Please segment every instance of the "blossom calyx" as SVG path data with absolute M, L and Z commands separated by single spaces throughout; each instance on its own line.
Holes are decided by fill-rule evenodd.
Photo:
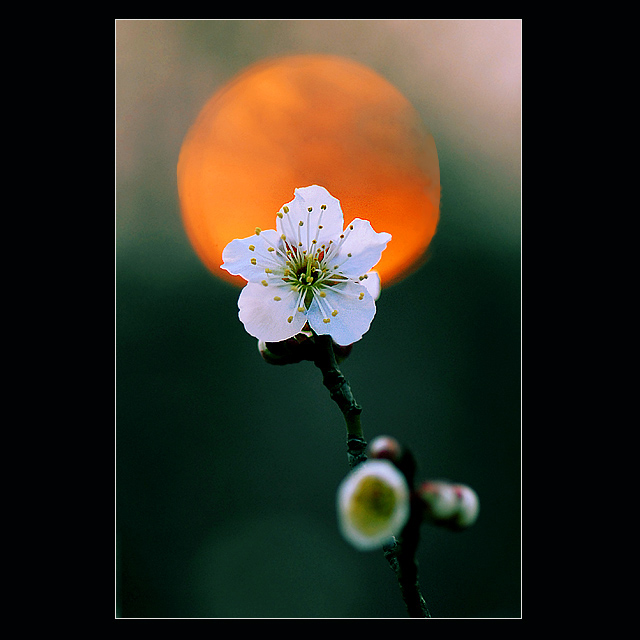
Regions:
M 295 336 L 286 340 L 278 342 L 266 342 L 262 340 L 258 340 L 258 349 L 262 357 L 267 363 L 277 365 L 295 364 L 304 361 L 314 361 L 316 353 L 316 344 L 312 332 L 308 331 L 303 331 Z M 341 346 L 333 342 L 333 352 L 338 364 L 348 357 L 351 352 L 353 345 Z

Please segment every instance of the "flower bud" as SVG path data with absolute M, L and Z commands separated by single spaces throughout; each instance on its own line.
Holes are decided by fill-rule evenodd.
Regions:
M 337 493 L 337 506 L 339 526 L 344 537 L 359 550 L 369 550 L 379 548 L 392 537 L 400 534 L 408 519 L 410 510 L 409 488 L 403 474 L 389 461 L 372 459 L 359 464 L 342 482 Z
M 424 506 L 424 519 L 434 524 L 445 526 L 453 530 L 461 530 L 472 525 L 477 518 L 479 511 L 479 499 L 474 490 L 465 485 L 451 483 L 443 481 L 426 481 L 418 489 L 417 494 Z
M 402 448 L 398 441 L 394 438 L 389 436 L 379 436 L 375 438 L 368 444 L 366 454 L 368 458 L 379 459 L 387 459 L 393 461 L 397 461 L 401 458 Z
M 442 521 L 447 520 L 455 515 L 458 504 L 458 499 L 455 491 L 452 485 L 446 482 L 432 481 L 427 481 L 422 484 L 418 490 L 418 494 L 426 506 L 425 512 L 425 516 L 429 519 L 436 521 Z
M 479 511 L 479 499 L 475 491 L 470 487 L 463 485 L 455 485 L 455 489 L 458 500 L 458 504 L 457 523 L 459 527 L 464 528 L 471 526 L 477 519 Z

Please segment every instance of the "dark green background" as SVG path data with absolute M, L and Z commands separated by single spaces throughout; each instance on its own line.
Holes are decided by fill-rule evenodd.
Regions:
M 472 485 L 481 498 L 478 524 L 461 534 L 425 527 L 419 553 L 420 573 L 426 599 L 434 617 L 520 617 L 521 596 L 521 498 L 520 47 L 520 21 L 121 21 L 116 21 L 116 349 L 116 612 L 121 617 L 287 617 L 406 617 L 396 581 L 381 553 L 358 553 L 341 538 L 336 527 L 335 492 L 347 469 L 343 420 L 311 363 L 279 368 L 265 364 L 237 318 L 237 290 L 217 280 L 199 261 L 182 230 L 176 184 L 176 164 L 182 139 L 210 94 L 245 66 L 268 55 L 302 52 L 336 52 L 369 65 L 395 84 L 413 102 L 437 140 L 442 182 L 441 221 L 426 264 L 404 282 L 383 291 L 372 327 L 342 367 L 361 406 L 366 438 L 388 433 L 411 447 L 418 460 L 420 478 L 444 477 Z

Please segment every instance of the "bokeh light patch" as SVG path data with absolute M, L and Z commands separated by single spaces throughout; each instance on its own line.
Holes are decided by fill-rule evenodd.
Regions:
M 258 62 L 224 86 L 208 101 L 183 142 L 178 164 L 178 187 L 183 218 L 187 234 L 201 260 L 216 276 L 243 287 L 245 281 L 220 269 L 222 249 L 233 239 L 250 236 L 256 227 L 274 228 L 276 211 L 293 197 L 293 189 L 318 183 L 340 200 L 346 223 L 357 217 L 368 219 L 376 231 L 388 231 L 393 237 L 377 267 L 384 287 L 399 281 L 421 264 L 439 220 L 440 186 L 439 166 L 435 143 L 413 106 L 391 83 L 369 68 L 346 58 L 328 55 L 294 55 Z

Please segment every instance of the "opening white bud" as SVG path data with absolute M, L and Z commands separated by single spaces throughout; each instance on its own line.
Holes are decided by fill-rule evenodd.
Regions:
M 399 535 L 407 522 L 410 510 L 409 489 L 403 474 L 390 461 L 373 459 L 360 463 L 342 482 L 337 493 L 337 507 L 340 530 L 344 537 L 359 550 L 370 550 L 379 548 L 393 537 Z

